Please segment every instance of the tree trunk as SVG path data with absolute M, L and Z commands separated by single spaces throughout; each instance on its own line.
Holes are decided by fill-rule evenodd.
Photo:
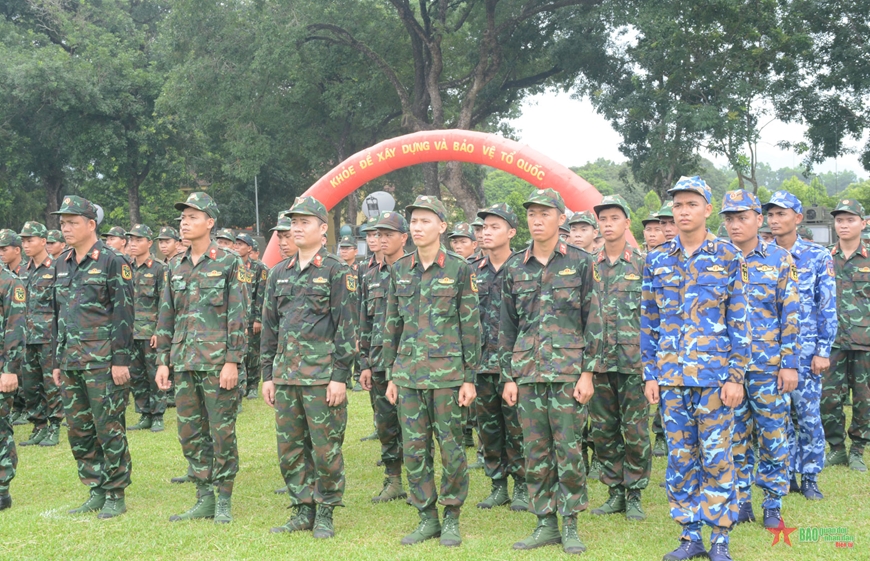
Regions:
M 59 170 L 52 170 L 45 175 L 42 179 L 46 194 L 46 199 L 45 222 L 49 229 L 59 229 L 59 216 L 52 213 L 57 211 L 60 207 L 63 185 L 63 173 Z
M 140 182 L 137 178 L 132 178 L 129 184 L 128 191 L 128 197 L 129 213 L 131 225 L 135 225 L 141 223 L 140 210 L 139 190 Z

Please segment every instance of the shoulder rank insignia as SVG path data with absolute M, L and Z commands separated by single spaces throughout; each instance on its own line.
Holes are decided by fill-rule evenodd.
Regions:
M 94 249 L 90 255 L 90 256 L 92 260 L 96 260 L 99 258 L 100 252 L 98 249 Z
M 124 280 L 128 280 L 128 281 L 132 279 L 132 272 L 129 266 L 130 265 L 123 264 L 121 268 L 121 275 Z
M 707 272 L 722 272 L 726 269 L 720 265 L 714 265 L 706 268 Z
M 312 261 L 312 262 L 316 267 L 320 267 L 322 263 L 322 257 L 320 254 L 316 254 L 318 255 L 315 255 Z
M 597 263 L 593 263 L 593 278 L 596 282 L 600 282 L 602 280 Z
M 443 267 L 445 262 L 446 257 L 444 253 L 440 251 L 438 258 L 437 257 L 437 262 L 440 267 Z
M 15 287 L 13 298 L 15 302 L 22 303 L 26 301 L 26 295 L 25 291 L 23 287 Z
M 221 276 L 221 272 L 216 270 L 214 270 L 209 272 L 205 275 L 208 277 L 214 277 Z M 244 278 L 241 272 L 241 270 L 239 270 L 239 280 L 244 281 Z
M 470 285 L 472 292 L 477 293 L 478 291 L 478 287 L 476 279 L 476 274 L 472 273 L 470 276 Z
M 438 283 L 443 285 L 447 285 L 454 284 L 455 280 L 448 277 L 444 277 L 446 278 L 439 279 Z
M 564 269 L 558 273 L 558 275 L 563 276 L 571 275 L 576 273 L 575 269 L 566 268 Z
M 89 269 L 88 274 L 94 275 L 92 274 L 98 274 L 102 272 L 101 269 L 95 268 Z
M 168 282 L 169 270 L 165 268 L 163 277 L 164 279 L 164 283 Z
M 328 280 L 324 277 L 316 277 L 318 278 L 314 278 L 312 282 L 315 284 L 327 284 Z
M 351 273 L 347 273 L 346 276 L 346 287 L 348 291 L 352 292 L 356 292 L 357 288 L 357 276 Z
M 624 276 L 625 280 L 634 281 L 639 280 L 642 278 L 638 275 L 633 273 L 630 273 Z
M 215 259 L 217 254 L 217 250 L 216 248 L 212 248 L 209 252 L 209 255 L 211 259 Z
M 749 281 L 748 266 L 746 262 L 742 261 L 740 266 L 741 272 L 741 278 L 744 283 L 750 282 Z M 721 266 L 719 270 L 722 270 Z

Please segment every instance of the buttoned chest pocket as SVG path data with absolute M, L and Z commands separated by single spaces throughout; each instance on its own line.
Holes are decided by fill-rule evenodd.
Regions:
M 368 297 L 365 303 L 367 316 L 372 318 L 377 314 L 379 310 L 383 310 L 384 306 L 383 304 L 385 296 L 385 292 L 383 288 L 377 287 L 379 288 L 371 288 L 368 293 Z
M 870 273 L 864 273 L 859 272 L 851 274 L 851 282 L 853 283 L 856 296 L 867 298 L 870 298 Z
M 47 312 L 52 310 L 52 290 L 55 285 L 52 277 L 48 279 L 39 279 L 33 282 L 29 288 L 28 295 L 28 304 L 33 311 L 40 312 Z
M 151 300 L 157 297 L 157 282 L 156 278 L 142 278 L 137 283 L 137 296 L 144 299 Z
M 559 309 L 579 309 L 583 306 L 582 297 L 583 280 L 579 277 L 575 275 L 566 277 L 557 276 L 553 281 L 552 288 L 554 308 Z
M 724 271 L 720 273 L 710 273 L 699 275 L 697 282 L 697 299 L 696 304 L 699 309 L 715 308 L 720 306 L 725 300 L 728 294 L 728 278 Z
M 416 295 L 416 287 L 410 283 L 408 284 L 398 284 L 395 289 L 395 294 L 397 301 L 399 315 L 406 320 L 412 317 L 412 311 L 414 308 L 414 302 Z
M 431 313 L 442 316 L 452 315 L 456 313 L 456 301 L 458 292 L 458 288 L 454 285 L 441 285 L 435 284 L 431 290 Z
M 681 287 L 680 278 L 671 273 L 663 276 L 655 276 L 652 280 L 652 289 L 654 293 L 657 306 L 662 314 L 671 314 L 675 313 L 680 309 L 681 303 L 681 297 L 680 293 Z
M 778 279 L 763 273 L 757 272 L 750 275 L 750 282 L 744 287 L 748 294 L 753 305 L 763 305 L 770 304 L 770 309 L 772 309 L 775 302 L 778 283 Z
M 225 305 L 226 296 L 225 292 L 226 286 L 226 279 L 222 277 L 202 279 L 199 284 L 200 286 L 202 300 L 212 306 L 216 307 L 220 307 Z
M 71 279 L 67 277 L 56 279 L 54 286 L 57 299 L 59 303 L 65 303 L 69 301 L 70 291 Z
M 312 314 L 320 316 L 327 314 L 329 310 L 330 288 L 327 284 L 306 287 L 303 291 L 307 305 Z
M 624 277 L 617 282 L 614 287 L 614 293 L 618 300 L 618 308 L 633 311 L 639 309 L 642 290 L 642 285 L 639 275 L 633 275 L 634 278 L 626 278 Z
M 517 312 L 519 317 L 527 319 L 531 318 L 534 314 L 537 306 L 537 301 L 540 295 L 539 287 L 537 281 L 533 280 L 519 280 L 514 282 L 514 292 Z
M 107 287 L 107 276 L 103 273 L 97 274 L 88 274 L 83 278 L 81 288 L 84 301 L 89 302 L 106 302 L 108 290 Z

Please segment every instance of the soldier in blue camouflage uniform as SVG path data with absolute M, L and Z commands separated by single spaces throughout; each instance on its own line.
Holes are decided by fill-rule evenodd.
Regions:
M 789 470 L 791 478 L 790 490 L 799 491 L 809 500 L 819 500 L 824 497 L 818 487 L 817 478 L 823 468 L 825 443 L 820 413 L 821 377 L 830 367 L 830 354 L 837 330 L 835 274 L 830 252 L 818 245 L 804 240 L 795 232 L 803 217 L 801 203 L 795 196 L 785 191 L 777 191 L 763 207 L 777 244 L 790 252 L 797 270 L 800 307 L 800 356 L 797 388 L 791 394 L 793 416 L 796 420 L 789 431 L 789 445 L 790 453 Z M 797 474 L 803 475 L 798 487 Z
M 232 522 L 231 499 L 239 462 L 235 427 L 239 396 L 239 365 L 244 359 L 247 341 L 245 336 L 247 301 L 245 269 L 237 255 L 221 248 L 210 240 L 210 232 L 220 211 L 207 193 L 195 192 L 184 202 L 175 203 L 175 208 L 182 211 L 181 235 L 191 243 L 184 255 L 171 261 L 166 274 L 157 327 L 157 387 L 165 391 L 169 390 L 169 364 L 174 366 L 177 386 L 176 407 L 179 441 L 197 484 L 197 502 L 186 513 L 170 516 L 170 521 L 213 518 L 215 523 L 225 524 Z M 219 494 L 215 500 L 215 486 Z
M 730 560 L 729 531 L 736 520 L 738 509 L 732 452 L 733 409 L 743 400 L 744 372 L 748 363 L 750 344 L 745 287 L 748 277 L 747 267 L 738 250 L 726 240 L 708 239 L 705 222 L 712 211 L 710 187 L 699 177 L 682 177 L 669 192 L 673 197 L 673 214 L 679 221 L 679 236 L 648 254 L 644 269 L 640 344 L 646 385 L 645 392 L 650 404 L 661 403 L 664 426 L 670 450 L 666 478 L 671 515 L 682 527 L 680 546 L 664 557 L 664 561 L 688 559 L 707 556 L 701 535 L 703 523 L 712 527 L 710 558 L 716 561 Z
M 322 539 L 334 537 L 333 509 L 343 505 L 345 478 L 342 448 L 347 420 L 346 384 L 356 359 L 358 300 L 356 272 L 321 246 L 320 239 L 327 231 L 327 211 L 323 204 L 310 196 L 297 198 L 286 214 L 291 220 L 291 234 L 295 239 L 299 252 L 277 265 L 269 277 L 264 298 L 261 362 L 264 400 L 275 409 L 277 440 L 280 466 L 295 513 L 285 525 L 271 529 L 273 533 L 313 530 L 313 537 Z
M 246 398 L 255 400 L 258 396 L 258 387 L 260 376 L 260 334 L 262 327 L 261 317 L 268 269 L 265 264 L 252 258 L 253 249 L 255 242 L 248 232 L 241 232 L 236 235 L 234 250 L 238 253 L 247 269 L 249 282 L 248 286 L 250 302 L 249 313 L 249 321 L 247 329 L 248 341 L 248 351 L 245 359 L 246 389 Z
M 868 471 L 862 455 L 870 440 L 870 252 L 861 241 L 864 207 L 853 199 L 843 199 L 832 212 L 839 241 L 830 248 L 836 274 L 838 321 L 838 330 L 831 356 L 832 369 L 822 374 L 821 418 L 826 439 L 831 449 L 825 461 L 826 465 L 848 465 L 851 469 L 862 472 Z M 851 388 L 852 394 L 852 418 L 848 433 L 852 442 L 847 461 L 844 404 Z
M 128 240 L 127 244 L 132 262 L 134 293 L 134 342 L 130 367 L 132 390 L 136 410 L 141 416 L 138 424 L 128 427 L 128 430 L 150 430 L 154 432 L 160 432 L 164 430 L 163 416 L 167 405 L 165 392 L 156 386 L 156 337 L 155 333 L 167 268 L 165 264 L 151 257 L 150 252 L 152 244 L 153 232 L 150 227 L 138 223 L 127 234 Z
M 0 269 L 0 333 L 4 339 L 0 351 L 0 511 L 10 508 L 13 504 L 9 490 L 11 482 L 15 476 L 18 461 L 11 420 L 11 414 L 13 395 L 18 386 L 18 376 L 25 351 L 26 293 L 23 283 L 6 269 Z
M 55 288 L 57 343 L 54 377 L 56 385 L 60 387 L 68 426 L 68 437 L 81 480 L 90 490 L 90 497 L 83 505 L 69 513 L 99 512 L 98 519 L 111 518 L 126 513 L 125 488 L 130 485 L 131 464 L 126 435 L 125 411 L 129 380 L 130 350 L 133 345 L 133 299 L 132 272 L 128 263 L 96 238 L 96 207 L 90 201 L 76 196 L 66 196 L 58 212 L 61 228 L 70 246 L 55 263 Z
M 469 479 L 463 441 L 463 420 L 475 397 L 474 380 L 480 354 L 480 330 L 476 279 L 467 262 L 461 256 L 446 251 L 440 244 L 440 237 L 446 230 L 446 209 L 440 200 L 429 196 L 418 196 L 414 203 L 405 208 L 411 217 L 410 228 L 417 250 L 395 261 L 391 269 L 383 343 L 383 364 L 386 368 L 388 384 L 386 395 L 390 402 L 398 405 L 398 415 L 402 431 L 403 451 L 411 501 L 421 519 L 417 529 L 402 540 L 402 544 L 411 545 L 439 536 L 442 546 L 457 546 L 461 544 L 459 524 L 460 510 L 467 496 Z M 435 486 L 434 451 L 433 439 L 437 439 L 441 450 L 442 473 L 440 498 Z M 436 500 L 444 506 L 444 524 L 439 522 Z
M 738 500 L 740 504 L 737 523 L 755 521 L 751 500 L 751 490 L 756 461 L 753 444 L 758 437 L 758 473 L 754 481 L 764 492 L 764 527 L 777 528 L 781 522 L 782 497 L 788 493 L 788 434 L 790 402 L 788 394 L 797 387 L 799 354 L 799 304 L 797 292 L 797 271 L 789 254 L 783 249 L 763 241 L 757 234 L 762 221 L 761 204 L 755 195 L 743 190 L 725 193 L 721 213 L 731 241 L 741 250 L 747 265 L 749 281 L 745 284 L 752 338 L 750 362 L 744 380 L 746 396 L 734 412 L 733 453 L 736 471 Z
M 503 397 L 508 406 L 517 405 L 522 426 L 529 498 L 528 510 L 538 516 L 538 524 L 531 536 L 514 544 L 514 549 L 531 549 L 561 542 L 565 553 L 578 554 L 586 550 L 577 532 L 577 515 L 588 507 L 586 476 L 581 460 L 582 432 L 587 423 L 586 404 L 593 395 L 592 363 L 584 358 L 588 320 L 598 314 L 594 293 L 592 258 L 588 252 L 558 240 L 558 226 L 565 221 L 565 205 L 561 196 L 552 189 L 538 189 L 524 203 L 532 241 L 527 249 L 509 259 L 505 265 L 499 342 L 501 375 L 504 384 Z M 563 531 L 559 532 L 557 513 L 563 516 Z
M 664 239 L 663 243 L 671 241 L 676 235 L 677 231 L 672 210 L 673 206 L 673 201 L 669 200 L 664 202 L 662 206 L 656 214 L 657 215 Z M 653 455 L 657 457 L 664 457 L 667 453 L 667 447 L 665 435 L 662 422 L 662 415 L 661 406 L 658 406 L 653 414 L 652 432 L 655 436 L 655 442 L 653 448 Z M 648 252 L 651 252 L 656 247 L 648 247 Z M 661 482 L 661 487 L 666 487 L 666 482 Z

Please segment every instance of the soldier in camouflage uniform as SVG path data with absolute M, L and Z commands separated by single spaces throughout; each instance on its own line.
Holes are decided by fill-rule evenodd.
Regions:
M 667 491 L 672 517 L 682 526 L 681 545 L 664 557 L 665 561 L 703 557 L 707 552 L 713 561 L 730 561 L 729 532 L 737 517 L 738 509 L 732 452 L 733 409 L 742 401 L 744 376 L 750 350 L 750 337 L 744 284 L 748 281 L 748 271 L 738 249 L 727 241 L 707 238 L 705 221 L 712 211 L 710 187 L 699 177 L 682 177 L 669 192 L 673 197 L 673 213 L 680 218 L 680 235 L 649 254 L 644 268 L 640 344 L 646 385 L 645 394 L 651 404 L 661 403 L 670 453 L 666 473 Z M 701 534 L 704 523 L 712 527 L 710 551 L 706 552 Z
M 797 271 L 789 254 L 783 249 L 763 241 L 757 234 L 762 221 L 761 204 L 755 195 L 741 189 L 725 193 L 721 213 L 730 239 L 743 254 L 748 270 L 748 281 L 745 286 L 752 337 L 750 361 L 744 379 L 745 397 L 734 411 L 733 454 L 736 472 L 739 508 L 737 524 L 755 520 L 751 500 L 751 489 L 756 462 L 753 444 L 758 439 L 758 475 L 755 482 L 764 492 L 764 527 L 775 528 L 781 524 L 782 497 L 788 493 L 788 457 L 789 393 L 797 387 L 799 354 L 798 340 L 799 324 L 799 304 L 797 292 Z
M 0 332 L 3 336 L 3 344 L 0 350 L 0 511 L 10 508 L 13 504 L 9 489 L 11 482 L 15 476 L 18 461 L 11 420 L 11 414 L 13 395 L 18 386 L 18 376 L 25 351 L 26 293 L 23 283 L 6 269 L 0 269 Z
M 478 241 L 470 224 L 461 222 L 455 224 L 453 229 L 448 236 L 449 241 L 452 251 L 467 260 L 472 260 L 476 259 L 475 255 L 478 250 Z
M 358 273 L 358 266 L 356 265 L 357 247 L 355 239 L 351 236 L 343 236 L 338 244 L 339 256 L 343 262 L 344 262 L 356 273 Z
M 84 504 L 69 513 L 99 512 L 99 519 L 113 518 L 126 512 L 125 489 L 130 484 L 131 464 L 127 441 L 125 413 L 133 337 L 133 297 L 132 272 L 125 260 L 96 238 L 96 207 L 90 201 L 76 196 L 66 196 L 58 212 L 62 231 L 70 246 L 55 263 L 55 290 L 57 337 L 54 381 L 61 390 L 68 427 L 68 437 L 81 480 L 90 490 L 90 496 Z
M 484 221 L 478 214 L 470 224 L 473 230 L 476 239 L 482 240 L 482 236 L 484 227 Z M 480 247 L 481 254 L 485 255 L 485 251 Z M 478 209 L 479 212 L 485 209 Z
M 657 213 L 661 222 L 666 241 L 671 241 L 677 234 L 677 229 L 674 218 L 673 207 L 674 201 L 669 200 L 664 203 Z
M 764 217 L 762 225 L 758 231 L 759 235 L 764 242 L 770 244 L 775 242 L 775 238 L 767 221 L 767 217 Z
M 805 241 L 795 232 L 803 216 L 801 203 L 795 196 L 785 191 L 777 191 L 763 207 L 777 244 L 790 252 L 798 273 L 798 289 L 800 305 L 800 356 L 797 387 L 791 394 L 793 421 L 789 426 L 789 447 L 790 451 L 789 470 L 791 476 L 790 491 L 800 491 L 808 500 L 820 500 L 824 497 L 818 487 L 817 478 L 823 468 L 825 443 L 820 413 L 821 375 L 829 369 L 831 348 L 837 329 L 835 272 L 830 252 L 816 244 Z M 802 480 L 798 486 L 797 474 L 802 474 Z
M 246 386 L 246 398 L 255 400 L 258 396 L 258 387 L 260 376 L 260 335 L 262 327 L 261 316 L 268 270 L 265 264 L 252 258 L 254 239 L 246 232 L 240 232 L 236 237 L 234 248 L 241 258 L 247 270 L 250 305 L 249 310 L 249 322 L 247 327 L 248 343 L 248 350 L 245 360 Z
M 625 235 L 630 226 L 630 211 L 627 203 L 620 195 L 606 197 L 594 207 L 605 241 L 605 247 L 594 256 L 593 277 L 601 312 L 600 316 L 590 320 L 590 328 L 600 330 L 602 335 L 591 340 L 586 355 L 592 362 L 594 393 L 590 402 L 591 433 L 600 464 L 600 481 L 609 487 L 609 500 L 591 513 L 595 515 L 622 513 L 630 520 L 642 520 L 646 518 L 641 506 L 641 492 L 649 482 L 651 455 L 648 422 L 648 405 L 643 390 L 640 350 L 640 308 L 643 255 L 626 241 Z
M 870 251 L 861 242 L 864 208 L 855 200 L 845 199 L 832 211 L 839 240 L 830 250 L 836 274 L 838 330 L 831 354 L 832 368 L 822 374 L 821 416 L 826 440 L 831 448 L 825 461 L 826 465 L 848 465 L 851 469 L 862 472 L 868 471 L 862 455 L 870 440 Z M 852 418 L 848 433 L 852 443 L 847 459 L 843 401 L 852 389 Z
M 26 407 L 30 414 L 29 420 L 34 424 L 33 432 L 28 440 L 21 442 L 22 446 L 36 445 L 45 446 L 56 446 L 59 441 L 60 426 L 63 419 L 63 407 L 59 391 L 52 378 L 55 357 L 54 326 L 54 297 L 55 267 L 54 260 L 45 250 L 47 231 L 45 226 L 37 222 L 26 222 L 21 232 L 22 243 L 29 260 L 28 265 L 21 270 L 21 276 L 28 296 L 26 316 L 26 348 L 21 371 Z
M 66 247 L 66 244 L 62 234 L 59 230 L 49 230 L 47 236 L 46 249 L 53 259 L 57 259 Z
M 558 240 L 558 226 L 566 221 L 563 197 L 551 189 L 533 191 L 525 203 L 532 243 L 525 251 L 514 256 L 505 264 L 499 343 L 504 400 L 509 407 L 517 404 L 522 425 L 529 501 L 528 510 L 538 516 L 538 524 L 531 536 L 514 544 L 514 549 L 530 549 L 561 542 L 564 553 L 579 554 L 587 549 L 577 534 L 577 515 L 588 507 L 585 471 L 582 464 L 582 432 L 587 423 L 587 404 L 593 393 L 592 373 L 584 365 L 588 319 L 598 314 L 594 292 L 592 260 L 588 252 Z M 563 516 L 563 528 L 560 535 L 557 513 Z
M 315 538 L 328 539 L 334 536 L 333 509 L 343 505 L 345 478 L 342 448 L 347 421 L 346 385 L 357 357 L 358 294 L 356 273 L 321 246 L 320 239 L 328 230 L 326 207 L 312 197 L 297 198 L 287 214 L 291 221 L 291 230 L 278 235 L 293 235 L 299 252 L 276 266 L 268 280 L 264 302 L 261 359 L 264 400 L 275 409 L 279 464 L 295 513 L 284 525 L 271 529 L 276 533 L 312 530 Z
M 382 490 L 371 502 L 380 503 L 408 497 L 402 486 L 401 475 L 403 462 L 401 433 L 396 406 L 386 399 L 387 382 L 386 369 L 382 359 L 384 328 L 386 316 L 387 297 L 390 281 L 390 266 L 404 254 L 404 246 L 408 237 L 408 224 L 404 217 L 396 212 L 389 211 L 381 214 L 374 226 L 377 231 L 378 251 L 382 259 L 373 263 L 362 278 L 360 285 L 360 313 L 359 326 L 360 354 L 359 358 L 360 382 L 363 389 L 370 392 L 375 418 L 376 433 L 381 445 L 381 459 L 384 465 L 385 478 Z
M 100 235 L 103 240 L 104 244 L 120 255 L 124 255 L 127 242 L 126 233 L 124 229 L 118 226 L 112 226 L 108 231 L 104 232 Z
M 248 327 L 252 321 L 252 303 L 251 298 L 252 294 L 251 287 L 253 279 L 250 274 L 248 266 L 243 264 L 243 270 L 245 301 L 246 327 L 245 336 L 248 341 L 248 352 L 250 352 L 251 340 L 250 342 L 251 335 Z M 218 246 L 232 254 L 239 255 L 236 248 L 237 235 L 229 228 L 223 228 L 218 230 L 215 236 L 215 240 Z M 247 394 L 247 382 L 248 378 L 247 365 L 247 360 L 244 360 L 238 364 L 238 388 L 242 398 Z M 241 413 L 242 407 L 241 398 L 238 402 L 238 409 L 237 413 Z
M 197 500 L 194 506 L 184 513 L 170 517 L 170 521 L 213 518 L 216 524 L 232 522 L 231 499 L 239 462 L 235 427 L 239 396 L 239 366 L 246 354 L 246 276 L 244 267 L 236 254 L 218 247 L 209 237 L 219 211 L 211 197 L 202 192 L 193 192 L 185 202 L 176 203 L 175 208 L 182 211 L 181 233 L 191 246 L 181 258 L 171 260 L 166 276 L 157 327 L 157 387 L 165 391 L 170 389 L 168 380 L 170 363 L 175 369 L 177 426 L 181 447 L 196 480 Z M 218 493 L 217 501 L 214 492 L 216 486 Z
M 669 200 L 664 203 L 657 213 L 664 238 L 664 242 L 669 242 L 676 236 L 677 232 L 673 214 L 673 201 Z M 667 453 L 667 445 L 662 422 L 662 413 L 661 406 L 658 406 L 653 414 L 652 432 L 655 436 L 655 442 L 653 448 L 653 455 L 657 457 L 664 457 Z M 661 487 L 666 487 L 666 483 L 662 482 Z M 655 247 L 652 247 L 647 250 L 652 251 Z
M 134 338 L 130 368 L 132 389 L 136 412 L 141 415 L 138 423 L 129 427 L 128 430 L 150 430 L 155 433 L 165 430 L 163 418 L 167 405 L 166 392 L 158 388 L 156 382 L 157 356 L 155 331 L 163 293 L 167 265 L 150 257 L 153 234 L 151 228 L 142 224 L 137 224 L 127 233 L 128 241 L 127 245 L 132 259 L 134 294 Z
M 402 540 L 403 545 L 412 545 L 440 535 L 442 546 L 457 546 L 461 544 L 459 525 L 460 509 L 467 497 L 469 480 L 463 442 L 464 409 L 471 405 L 475 397 L 474 374 L 479 362 L 480 330 L 476 280 L 467 262 L 458 255 L 447 251 L 440 245 L 440 237 L 446 230 L 446 209 L 441 201 L 433 197 L 420 195 L 406 210 L 410 215 L 410 230 L 417 250 L 401 258 L 392 266 L 383 343 L 383 364 L 387 372 L 387 397 L 392 404 L 398 403 L 398 416 L 402 430 L 403 452 L 412 505 L 418 510 L 421 521 L 417 529 Z M 441 450 L 442 476 L 439 497 L 434 480 L 433 438 L 437 439 Z M 439 521 L 436 500 L 445 507 L 443 527 Z
M 483 452 L 485 473 L 492 483 L 490 495 L 477 504 L 478 508 L 488 509 L 509 504 L 512 511 L 525 511 L 528 507 L 528 490 L 525 479 L 525 464 L 523 452 L 523 435 L 516 405 L 509 406 L 501 399 L 504 387 L 500 374 L 498 338 L 499 339 L 503 281 L 505 272 L 505 264 L 512 255 L 510 243 L 516 233 L 519 218 L 506 203 L 498 203 L 479 211 L 478 217 L 484 224 L 480 240 L 486 255 L 472 264 L 479 290 L 481 332 L 481 361 L 476 377 L 476 404 L 479 434 Z M 508 493 L 508 476 L 514 477 L 513 498 Z
M 575 212 L 567 222 L 570 233 L 568 242 L 592 254 L 594 240 L 598 231 L 598 224 L 594 214 L 588 210 Z
M 379 216 L 370 218 L 359 227 L 359 232 L 365 235 L 367 247 L 371 255 L 358 265 L 358 272 L 359 284 L 362 289 L 365 274 L 372 268 L 379 268 L 383 260 L 381 245 L 380 234 L 376 227 Z M 373 432 L 361 438 L 360 441 L 380 440 L 378 429 L 377 397 L 375 393 L 369 390 L 369 395 L 373 413 Z M 360 301 L 361 313 L 364 313 L 364 301 L 361 294 Z M 363 369 L 362 364 L 357 367 L 361 374 Z M 388 287 L 388 282 L 384 287 L 385 292 Z M 383 464 L 382 458 L 377 465 Z M 362 339 L 362 331 L 360 326 L 360 336 Z M 363 355 L 362 350 L 360 356 L 362 361 Z M 389 404 L 384 397 L 384 403 Z M 398 423 L 395 428 L 398 432 Z M 360 384 L 361 390 L 365 388 Z
M 223 228 L 216 231 L 215 240 L 218 246 L 235 254 L 234 244 L 235 246 L 236 236 L 230 228 Z
M 22 258 L 22 244 L 20 236 L 12 230 L 6 229 L 0 230 L 0 263 L 15 276 L 20 278 L 27 265 Z M 12 423 L 16 426 L 28 424 L 28 417 L 33 413 L 26 411 L 26 402 L 20 373 L 18 373 L 19 377 L 19 384 L 13 399 L 13 410 Z
M 167 226 L 161 228 L 157 237 L 158 243 L 158 249 L 164 258 L 164 262 L 169 265 L 173 259 L 184 253 L 177 251 L 182 247 L 180 236 L 175 228 Z M 167 408 L 175 408 L 175 394 L 176 388 L 174 382 L 174 369 L 170 366 L 169 382 L 171 387 L 166 393 Z M 173 478 L 172 480 L 179 483 L 195 481 L 191 472 L 189 475 L 179 478 Z

